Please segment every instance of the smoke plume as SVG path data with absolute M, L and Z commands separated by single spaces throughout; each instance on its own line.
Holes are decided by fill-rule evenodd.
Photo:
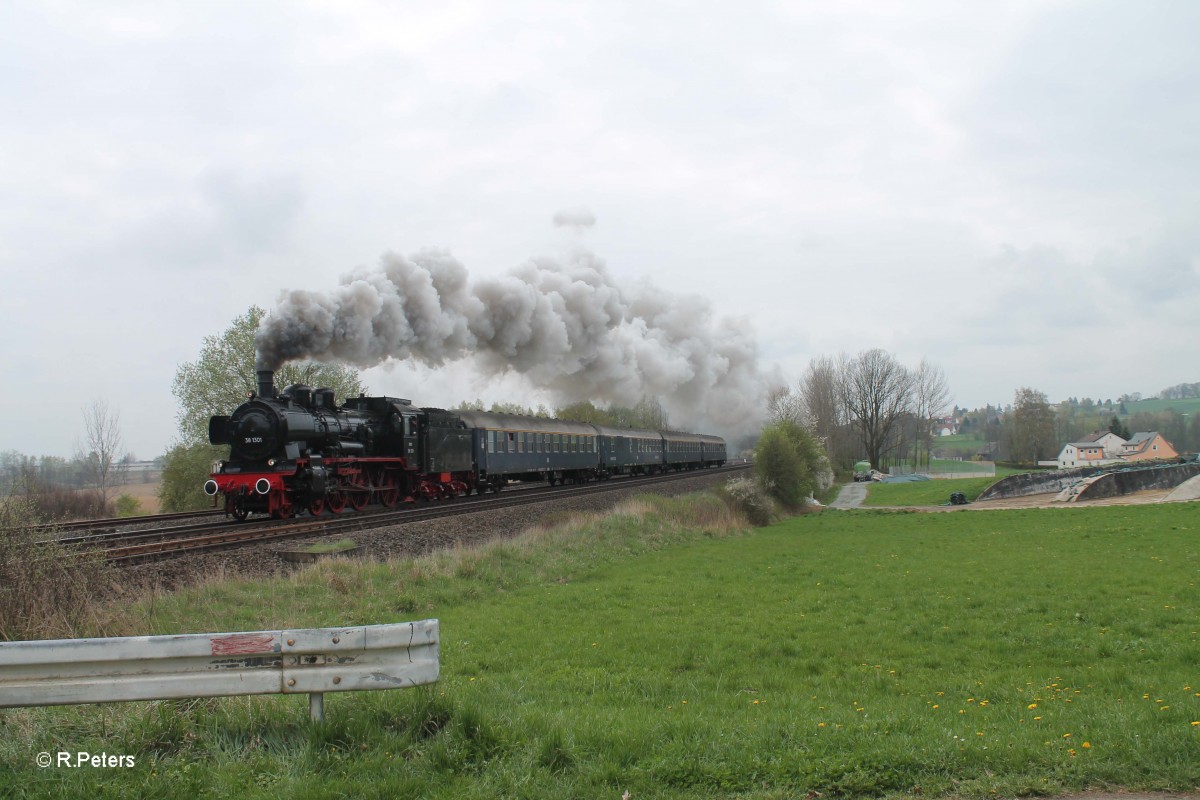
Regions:
M 563 259 L 535 258 L 505 275 L 470 281 L 465 267 L 444 250 L 423 250 L 410 257 L 387 253 L 375 269 L 361 268 L 346 275 L 332 291 L 285 290 L 275 310 L 264 319 L 256 337 L 259 369 L 275 369 L 291 359 L 342 361 L 366 369 L 391 359 L 416 361 L 434 367 L 469 357 L 485 375 L 515 371 L 564 402 L 587 401 L 633 405 L 646 396 L 662 402 L 674 426 L 736 434 L 759 423 L 768 380 L 759 370 L 757 344 L 747 322 L 714 318 L 708 302 L 696 296 L 675 296 L 646 284 L 617 287 L 602 260 L 582 249 Z

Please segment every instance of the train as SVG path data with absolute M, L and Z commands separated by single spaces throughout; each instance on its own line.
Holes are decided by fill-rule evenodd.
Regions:
M 434 501 L 489 491 L 498 492 L 509 482 L 581 483 L 613 477 L 724 466 L 726 455 L 725 439 L 715 435 L 615 427 L 511 414 L 415 407 L 410 400 L 385 396 L 348 398 L 338 407 L 332 389 L 293 384 L 276 393 L 272 370 L 257 371 L 255 392 L 229 416 L 211 416 L 208 433 L 211 444 L 230 447 L 229 459 L 216 463 L 203 491 L 222 502 L 227 515 L 243 521 L 253 512 L 283 519 L 306 513 L 314 516 L 377 505 L 391 508 L 402 502 Z

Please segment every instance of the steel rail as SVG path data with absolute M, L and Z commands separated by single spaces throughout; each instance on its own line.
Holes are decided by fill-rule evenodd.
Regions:
M 538 488 L 510 494 L 493 494 L 478 496 L 464 502 L 460 499 L 440 502 L 436 505 L 410 507 L 406 509 L 300 519 L 248 528 L 244 525 L 224 526 L 221 530 L 195 537 L 163 540 L 110 548 L 105 552 L 109 561 L 119 565 L 125 565 L 234 546 L 318 534 L 329 534 L 395 525 L 405 525 L 464 514 L 485 512 L 529 504 L 581 497 L 633 488 L 641 488 L 685 479 L 741 471 L 748 465 L 734 465 L 707 470 L 693 470 L 590 484 Z

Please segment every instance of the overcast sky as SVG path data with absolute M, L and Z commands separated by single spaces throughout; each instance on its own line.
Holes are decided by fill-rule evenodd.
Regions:
M 284 289 L 329 290 L 352 269 L 375 265 L 386 251 L 450 250 L 474 280 L 503 274 L 529 260 L 586 246 L 620 285 L 654 286 L 754 327 L 760 369 L 795 381 L 813 356 L 883 347 L 914 367 L 923 356 L 942 367 L 959 406 L 1010 402 L 1017 387 L 1101 399 L 1200 379 L 1196 345 L 1200 319 L 1200 4 L 1191 0 L 1124 2 L 437 2 L 106 2 L 0 4 L 0 314 L 0 449 L 69 456 L 82 433 L 81 407 L 101 398 L 120 411 L 126 446 L 141 459 L 160 455 L 174 437 L 176 405 L 169 388 L 176 368 L 253 303 L 272 310 Z M 520 380 L 486 378 L 467 362 L 438 370 L 401 363 L 365 373 L 370 389 L 437 406 L 477 398 L 534 403 L 551 399 Z M 561 209 L 588 209 L 597 222 L 582 231 L 550 224 Z

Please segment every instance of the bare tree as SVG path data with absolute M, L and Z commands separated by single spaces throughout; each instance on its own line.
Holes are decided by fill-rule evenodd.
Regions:
M 767 411 L 769 420 L 773 423 L 788 422 L 802 425 L 806 423 L 802 397 L 798 392 L 785 385 L 779 385 L 768 390 L 767 399 Z
M 862 353 L 845 363 L 841 374 L 840 395 L 851 424 L 856 430 L 872 468 L 883 470 L 888 455 L 900 445 L 898 423 L 911 412 L 915 373 L 904 367 L 891 354 L 877 348 Z
M 85 427 L 85 441 L 78 455 L 83 464 L 88 478 L 100 491 L 102 499 L 107 504 L 110 489 L 115 483 L 120 467 L 120 453 L 122 442 L 118 412 L 111 410 L 104 400 L 96 400 L 82 410 Z
M 848 467 L 853 458 L 845 441 L 846 415 L 840 392 L 841 376 L 849 359 L 844 355 L 836 359 L 824 356 L 811 361 L 798 389 L 807 422 L 816 436 L 824 444 L 830 463 L 840 467 Z
M 943 370 L 922 358 L 913 376 L 914 385 L 913 410 L 917 425 L 916 440 L 919 445 L 923 445 L 925 459 L 927 464 L 930 457 L 932 436 L 931 425 L 933 419 L 943 415 L 950 398 L 950 393 Z M 917 454 L 920 459 L 921 448 L 918 447 Z

